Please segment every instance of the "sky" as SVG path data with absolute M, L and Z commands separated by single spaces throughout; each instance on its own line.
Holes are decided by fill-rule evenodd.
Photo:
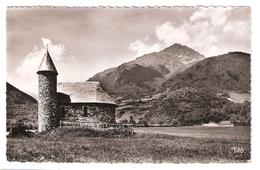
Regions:
M 207 7 L 183 7 L 161 8 L 62 8 L 8 8 L 6 21 L 7 51 L 7 81 L 25 92 L 37 93 L 37 70 L 43 57 L 47 44 L 51 56 L 59 73 L 58 78 L 58 82 L 81 82 L 85 81 L 96 73 L 132 60 L 144 54 L 159 51 L 175 43 L 179 43 L 190 47 L 207 57 L 214 56 L 232 51 L 241 51 L 249 53 L 251 52 L 250 8 L 246 7 Z

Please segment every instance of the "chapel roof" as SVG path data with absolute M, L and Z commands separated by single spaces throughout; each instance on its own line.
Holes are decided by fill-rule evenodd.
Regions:
M 58 83 L 57 87 L 57 91 L 58 93 L 62 93 L 70 96 L 71 103 L 101 103 L 112 104 L 116 105 L 116 104 L 112 99 L 103 89 L 98 81 L 89 81 L 85 82 L 74 82 Z

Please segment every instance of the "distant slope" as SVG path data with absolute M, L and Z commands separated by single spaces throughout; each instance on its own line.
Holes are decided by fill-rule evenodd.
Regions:
M 124 64 L 116 68 L 107 74 L 103 75 L 104 76 L 97 75 L 92 78 L 88 79 L 91 81 L 100 81 L 100 82 L 102 86 L 108 93 L 116 95 L 132 93 L 139 92 L 144 92 L 148 90 L 150 90 L 151 87 L 146 82 L 152 81 L 157 78 L 161 78 L 164 76 L 159 72 L 151 67 L 145 67 L 138 64 L 134 64 L 126 65 L 128 64 Z
M 152 89 L 156 88 L 168 77 L 182 68 L 190 65 L 204 59 L 204 56 L 200 54 L 192 49 L 186 46 L 178 44 L 175 44 L 159 52 L 156 52 L 144 55 L 130 62 L 126 63 L 114 68 L 109 69 L 95 75 L 88 80 L 91 81 L 100 81 L 102 86 L 107 92 L 116 96 L 116 97 L 124 95 L 139 93 L 144 93 Z
M 204 123 L 211 121 L 230 120 L 238 124 L 250 124 L 250 103 L 248 102 L 234 103 L 229 100 L 228 101 L 230 92 L 245 93 L 244 96 L 250 95 L 250 54 L 239 52 L 232 52 L 230 53 L 206 59 L 197 63 L 178 74 L 173 76 L 164 82 L 157 92 L 161 94 L 159 98 L 152 103 L 151 107 L 145 116 L 145 118 L 150 124 L 155 123 L 166 123 L 180 125 L 190 125 Z
M 230 53 L 214 57 L 208 58 L 195 64 L 184 71 L 170 78 L 165 82 L 161 85 L 160 91 L 165 91 L 166 89 L 175 90 L 185 86 L 196 87 L 201 87 L 213 90 L 222 90 L 231 91 L 245 93 L 250 93 L 250 84 L 251 80 L 250 67 L 250 55 L 246 53 L 238 52 L 230 52 Z
M 37 123 L 37 102 L 34 98 L 18 89 L 12 85 L 7 82 L 6 85 L 6 101 L 7 127 L 9 127 L 13 124 L 19 120 L 30 126 L 36 127 Z
M 204 89 L 200 89 L 189 87 L 183 87 L 179 89 L 174 91 L 169 91 L 160 96 L 152 105 L 148 112 L 145 116 L 145 119 L 151 124 L 172 124 L 177 126 L 181 126 L 198 124 L 204 122 L 215 121 L 219 121 L 214 115 L 221 114 L 220 109 L 229 101 L 223 98 L 218 97 L 208 91 Z
M 225 120 L 229 120 L 236 125 L 250 125 L 251 115 L 250 102 L 240 103 L 234 103 L 228 100 L 223 96 L 216 95 L 207 89 L 201 88 L 183 87 L 179 89 L 174 91 L 169 91 L 162 94 L 157 100 L 152 103 L 152 105 L 146 114 L 145 113 L 144 119 L 149 125 L 156 124 L 166 124 L 176 126 L 181 126 L 198 125 L 204 123 L 215 122 L 219 122 Z

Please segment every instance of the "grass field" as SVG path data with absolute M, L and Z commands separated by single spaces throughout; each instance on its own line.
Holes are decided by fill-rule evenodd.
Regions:
M 136 133 L 145 134 L 164 134 L 178 136 L 187 137 L 208 138 L 217 139 L 215 138 L 226 139 L 242 139 L 249 140 L 250 138 L 250 128 L 249 126 L 245 126 L 225 127 L 213 127 L 193 126 L 187 126 L 185 127 L 139 127 L 134 129 Z
M 140 130 L 142 128 L 134 129 L 137 131 L 137 135 L 131 137 L 123 138 L 75 137 L 61 136 L 43 137 L 45 136 L 14 138 L 7 138 L 7 157 L 8 161 L 19 161 L 24 162 L 28 161 L 43 162 L 112 162 L 130 162 L 139 163 L 148 162 L 159 163 L 164 162 L 179 163 L 202 162 L 206 163 L 211 162 L 247 162 L 250 158 L 250 139 L 241 134 L 241 137 L 229 138 L 223 137 L 214 138 L 214 134 L 212 129 L 203 128 L 196 131 L 207 131 L 211 134 L 211 138 L 201 137 L 194 135 L 193 137 L 181 136 L 183 137 L 178 136 L 176 130 L 180 133 L 185 133 L 185 131 L 193 131 L 190 133 L 195 134 L 196 130 L 183 127 L 183 129 L 177 128 L 167 129 L 168 133 L 162 134 L 157 132 L 161 129 L 157 127 L 155 128 L 148 128 Z M 227 136 L 236 132 L 239 137 L 241 131 L 248 131 L 247 127 L 234 128 L 218 130 L 217 135 L 225 132 Z M 162 127 L 161 131 L 166 131 L 166 129 Z M 175 132 L 170 134 L 169 132 L 173 131 Z M 157 133 L 150 133 L 156 131 Z

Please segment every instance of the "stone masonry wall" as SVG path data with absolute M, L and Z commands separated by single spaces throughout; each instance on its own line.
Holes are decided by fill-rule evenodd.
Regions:
M 39 83 L 38 90 L 38 131 L 40 132 L 47 131 L 53 128 L 58 126 L 59 121 L 57 115 L 58 111 L 57 104 L 57 76 L 55 73 L 49 72 L 41 72 L 39 73 L 38 74 L 38 79 Z
M 110 104 L 98 104 L 100 103 L 95 104 L 87 103 L 77 104 L 72 104 L 60 105 L 60 115 L 62 120 L 72 122 L 80 122 L 85 123 L 83 122 L 88 122 L 92 125 L 95 125 L 95 123 L 99 124 L 106 123 L 114 124 L 115 122 L 115 106 Z

